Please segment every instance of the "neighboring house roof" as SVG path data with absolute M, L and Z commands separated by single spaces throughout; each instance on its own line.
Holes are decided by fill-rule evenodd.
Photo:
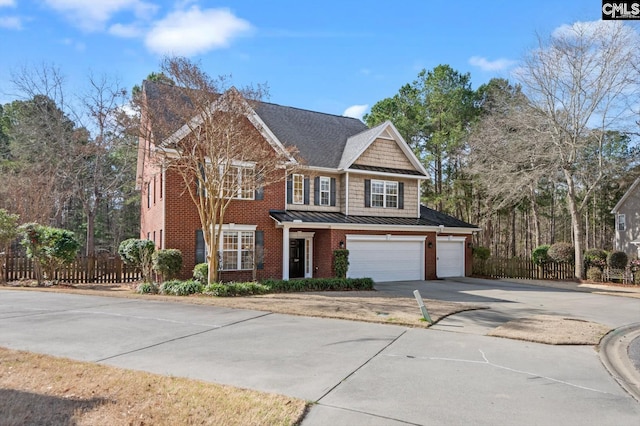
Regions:
M 266 136 L 273 143 L 280 146 L 296 147 L 299 155 L 304 161 L 304 165 L 312 167 L 338 169 L 345 170 L 349 168 L 365 170 L 362 166 L 354 166 L 353 162 L 379 137 L 393 137 L 397 142 L 416 170 L 400 170 L 389 168 L 367 169 L 371 171 L 380 171 L 427 177 L 427 172 L 403 140 L 396 128 L 388 121 L 370 129 L 358 119 L 312 111 L 265 102 L 257 102 L 252 105 L 259 124 L 263 123 L 267 129 Z M 184 103 L 188 105 L 186 97 L 180 95 L 180 88 L 158 82 L 146 81 L 143 84 L 150 108 L 154 108 L 174 127 L 176 136 L 185 123 L 178 123 L 176 117 L 172 117 L 161 101 L 163 97 L 170 96 L 185 98 Z M 155 135 L 161 142 L 170 135 Z
M 640 183 L 640 178 L 637 178 L 631 186 L 624 194 L 618 202 L 611 211 L 611 213 L 615 214 L 622 206 L 626 201 L 631 194 L 633 194 L 636 189 Z
M 431 209 L 422 205 L 420 207 L 420 218 L 397 217 L 361 216 L 348 216 L 341 213 L 335 212 L 301 211 L 281 210 L 270 210 L 270 216 L 280 223 L 287 222 L 339 224 L 393 225 L 394 226 L 424 226 L 437 227 L 442 225 L 448 228 L 468 228 L 470 231 L 479 229 L 475 226 L 443 213 Z

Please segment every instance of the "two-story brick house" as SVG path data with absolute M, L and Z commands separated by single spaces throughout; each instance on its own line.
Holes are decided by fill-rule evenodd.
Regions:
M 295 146 L 304 163 L 292 173 L 285 169 L 282 181 L 267 186 L 254 194 L 245 194 L 232 201 L 226 213 L 220 247 L 221 275 L 222 280 L 251 279 L 255 262 L 258 279 L 272 278 L 333 277 L 333 250 L 344 247 L 350 251 L 348 277 L 371 277 L 377 281 L 416 280 L 468 275 L 471 271 L 471 236 L 479 228 L 420 205 L 420 185 L 428 177 L 427 172 L 390 121 L 370 129 L 357 119 L 260 102 L 249 112 L 248 122 L 259 123 L 261 135 L 274 146 Z M 197 211 L 185 190 L 182 178 L 153 158 L 163 154 L 154 149 L 156 140 L 141 138 L 138 163 L 138 184 L 142 192 L 141 237 L 153 240 L 158 248 L 176 248 L 182 250 L 184 261 L 183 276 L 189 276 L 195 264 L 205 261 L 205 247 Z M 143 96 L 158 96 L 172 89 L 157 90 L 159 84 L 146 81 L 143 86 Z

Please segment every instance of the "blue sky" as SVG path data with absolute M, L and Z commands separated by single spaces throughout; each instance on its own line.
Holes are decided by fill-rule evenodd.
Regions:
M 140 82 L 151 72 L 159 70 L 159 62 L 164 55 L 179 54 L 200 62 L 203 69 L 213 76 L 229 74 L 237 87 L 255 83 L 268 83 L 271 102 L 335 114 L 359 116 L 378 101 L 394 95 L 401 86 L 414 80 L 421 69 L 431 69 L 440 64 L 447 64 L 462 73 L 470 72 L 474 89 L 494 77 L 508 77 L 525 52 L 536 46 L 536 35 L 547 36 L 556 28 L 579 21 L 592 21 L 601 19 L 601 0 L 458 1 L 425 0 L 369 1 L 238 0 L 234 1 L 84 0 L 0 0 L 0 104 L 15 99 L 9 80 L 11 74 L 26 66 L 55 65 L 65 75 L 70 90 L 81 91 L 89 73 L 117 77 L 127 89 Z

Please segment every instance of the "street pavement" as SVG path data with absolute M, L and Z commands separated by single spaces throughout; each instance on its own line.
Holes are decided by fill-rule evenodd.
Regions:
M 354 425 L 511 424 L 524 425 L 557 424 L 638 425 L 640 404 L 623 388 L 601 361 L 596 348 L 588 346 L 555 346 L 484 336 L 486 330 L 515 316 L 536 313 L 558 313 L 595 321 L 616 328 L 639 321 L 640 300 L 527 286 L 488 280 L 440 281 L 378 284 L 380 292 L 421 291 L 423 297 L 476 302 L 489 306 L 479 318 L 453 316 L 428 329 L 284 315 L 179 303 L 0 289 L 0 346 L 167 375 L 180 376 L 288 395 L 314 402 L 302 425 Z

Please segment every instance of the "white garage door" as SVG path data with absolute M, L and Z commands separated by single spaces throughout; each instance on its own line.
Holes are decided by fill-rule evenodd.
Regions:
M 424 279 L 424 265 L 425 261 L 424 250 L 424 243 L 425 237 L 417 236 L 383 236 L 347 235 L 347 248 L 349 252 L 349 266 L 347 276 L 351 278 L 369 277 L 378 282 L 390 281 L 419 280 Z
M 455 277 L 465 276 L 465 266 L 464 245 L 465 241 L 463 237 L 454 238 L 444 237 L 439 237 L 437 241 L 437 249 L 436 274 L 438 278 Z

